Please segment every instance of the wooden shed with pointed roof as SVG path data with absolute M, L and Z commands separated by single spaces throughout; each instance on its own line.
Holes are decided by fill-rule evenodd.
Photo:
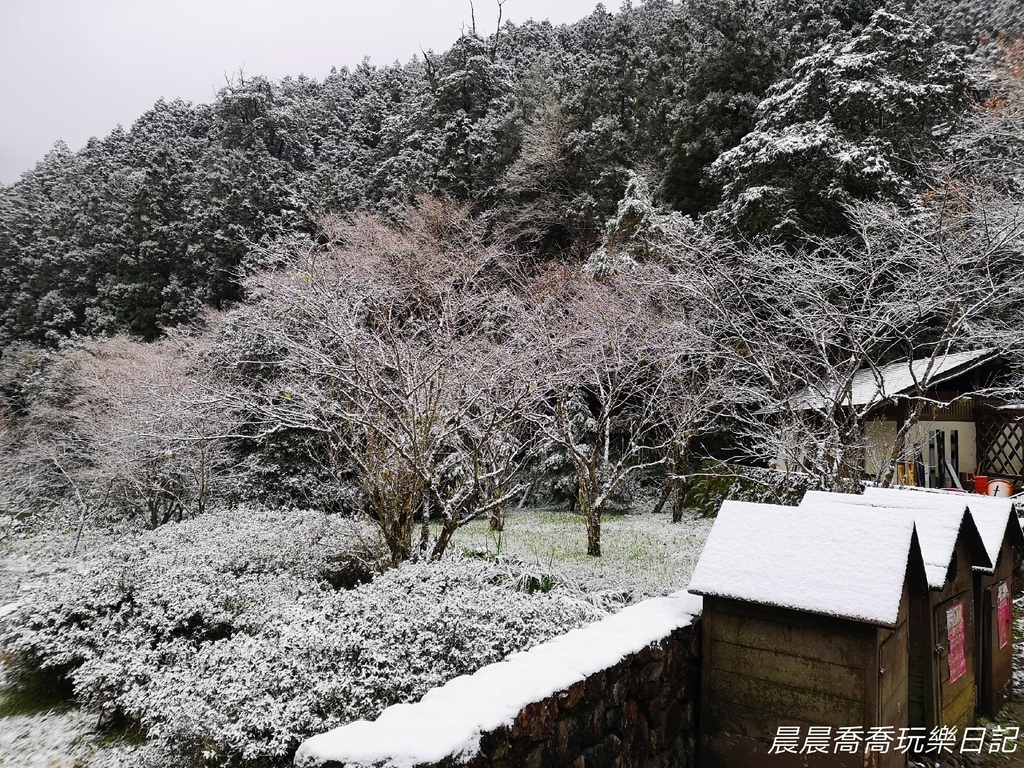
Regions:
M 904 754 L 869 752 L 860 744 L 851 752 L 805 750 L 811 742 L 801 744 L 792 752 L 775 753 L 775 740 L 782 726 L 809 735 L 811 728 L 837 733 L 840 729 L 889 727 L 895 731 L 908 726 L 910 608 L 915 595 L 920 603 L 927 590 L 925 568 L 912 515 L 900 510 L 839 506 L 827 515 L 818 510 L 728 501 L 723 504 L 694 573 L 689 590 L 704 596 L 701 704 L 701 765 L 705 768 L 760 768 L 764 766 L 904 766 Z
M 974 597 L 976 617 L 978 712 L 992 717 L 1001 709 L 1012 689 L 1013 648 L 1012 635 L 1012 597 L 1016 587 L 1014 573 L 1015 552 L 1024 551 L 1024 537 L 1012 500 L 973 494 L 958 494 L 910 489 L 885 489 L 870 487 L 864 493 L 866 498 L 890 505 L 932 507 L 942 505 L 954 508 L 965 505 L 970 512 L 981 536 L 992 567 L 977 565 L 974 569 Z
M 909 725 L 930 729 L 942 725 L 960 728 L 975 724 L 977 711 L 976 684 L 978 680 L 978 633 L 974 592 L 974 567 L 992 567 L 982 538 L 965 503 L 917 506 L 902 499 L 877 498 L 861 495 L 820 492 L 808 492 L 799 507 L 832 514 L 841 509 L 863 511 L 885 509 L 911 515 L 914 520 L 923 558 L 928 586 L 926 594 L 912 596 L 910 605 L 909 672 Z

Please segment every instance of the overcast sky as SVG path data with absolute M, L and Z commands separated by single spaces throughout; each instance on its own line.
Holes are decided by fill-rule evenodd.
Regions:
M 234 72 L 273 77 L 304 74 L 321 80 L 333 66 L 356 65 L 367 55 L 376 65 L 408 60 L 422 48 L 444 50 L 457 38 L 461 25 L 470 19 L 470 0 L 172 0 L 0 0 L 0 183 L 12 183 L 61 138 L 75 151 L 91 136 L 105 136 L 119 123 L 127 127 L 159 98 L 207 102 Z M 559 23 L 578 20 L 593 10 L 598 0 L 505 0 L 504 17 L 518 23 L 533 17 Z M 498 11 L 494 0 L 475 0 L 478 32 L 493 32 Z

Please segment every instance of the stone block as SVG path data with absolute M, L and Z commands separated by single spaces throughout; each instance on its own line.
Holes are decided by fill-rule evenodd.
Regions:
M 539 745 L 532 750 L 526 760 L 523 764 L 523 768 L 545 768 L 550 764 L 549 753 L 545 745 Z
M 606 717 L 606 709 L 602 704 L 595 707 L 591 714 L 588 731 L 584 737 L 585 741 L 589 744 L 595 744 L 604 739 L 608 731 Z
M 604 721 L 607 732 L 619 732 L 621 720 L 622 711 L 621 707 L 608 707 L 605 712 Z
M 648 681 L 660 683 L 665 675 L 665 665 L 663 661 L 657 660 L 647 665 L 645 673 L 646 678 Z
M 652 729 L 660 729 L 664 723 L 664 712 L 665 708 L 663 698 L 664 697 L 658 696 L 649 700 L 644 703 L 644 713 Z
M 575 707 L 584 697 L 586 689 L 586 680 L 574 684 L 564 691 L 559 692 L 558 697 L 560 710 L 569 710 Z
M 613 768 L 622 753 L 622 742 L 616 735 L 609 735 L 598 744 L 584 751 L 583 755 L 586 768 Z
M 666 742 L 671 742 L 683 731 L 686 720 L 685 714 L 683 710 L 683 705 L 679 702 L 673 702 L 665 712 L 663 729 Z
M 527 739 L 531 741 L 540 741 L 549 738 L 552 734 L 558 711 L 553 697 L 529 705 L 522 710 L 517 717 L 512 728 L 512 739 Z
M 607 674 L 604 672 L 599 672 L 590 676 L 585 682 L 584 698 L 590 702 L 595 702 L 602 699 L 607 686 Z
M 579 754 L 583 745 L 583 741 L 581 733 L 581 727 L 574 717 L 568 716 L 563 716 L 556 725 L 552 749 L 556 765 L 564 766 L 572 763 Z
M 610 685 L 605 695 L 609 704 L 613 706 L 620 706 L 625 699 L 629 689 L 629 685 L 627 679 L 619 679 Z

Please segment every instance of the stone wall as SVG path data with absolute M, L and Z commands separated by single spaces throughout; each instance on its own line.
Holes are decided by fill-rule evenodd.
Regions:
M 700 599 L 684 592 L 643 602 L 595 624 L 574 631 L 429 692 L 420 702 L 389 707 L 375 722 L 359 721 L 309 739 L 300 747 L 294 763 L 302 768 L 485 768 L 696 768 L 700 671 Z
M 555 695 L 524 708 L 510 728 L 502 728 L 482 736 L 480 754 L 467 764 L 473 768 L 540 768 L 550 766 L 581 768 L 695 768 L 700 669 L 700 619 L 653 645 L 623 659 L 619 664 L 597 673 Z M 444 763 L 437 768 L 453 766 L 458 763 Z

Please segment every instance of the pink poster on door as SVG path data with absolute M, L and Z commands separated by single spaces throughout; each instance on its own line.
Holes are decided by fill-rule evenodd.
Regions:
M 1010 639 L 1012 624 L 1012 614 L 1010 594 L 1008 583 L 1004 581 L 999 583 L 997 590 L 997 611 L 998 633 L 998 648 L 1001 649 L 1006 646 Z
M 958 603 L 947 610 L 947 629 L 949 648 L 948 659 L 950 683 L 954 683 L 966 674 L 965 641 L 965 632 L 962 603 Z

